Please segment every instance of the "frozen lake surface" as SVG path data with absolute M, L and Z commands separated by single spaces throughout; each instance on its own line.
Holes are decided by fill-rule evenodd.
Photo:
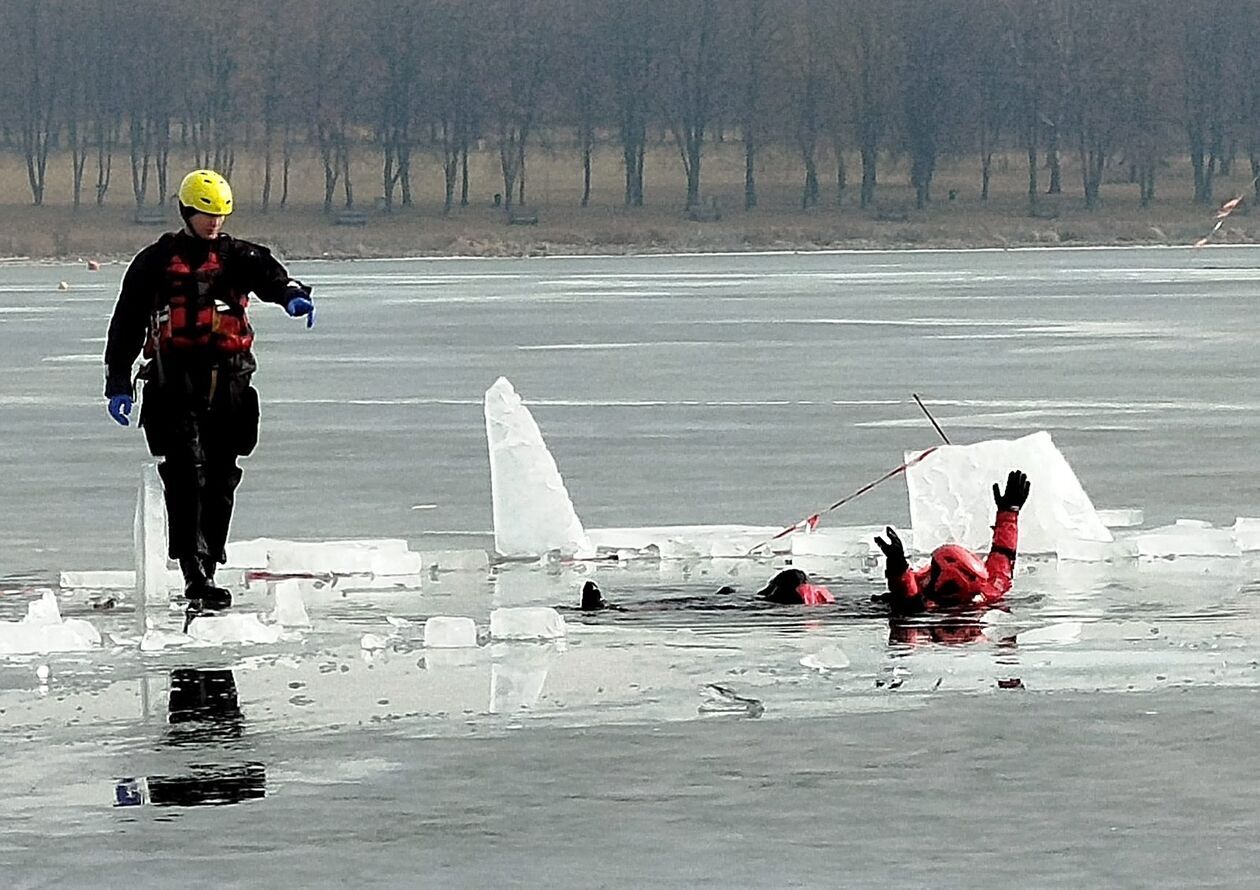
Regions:
M 312 628 L 271 645 L 140 653 L 143 623 L 178 632 L 181 615 L 126 603 L 98 612 L 89 592 L 60 597 L 63 614 L 93 621 L 108 642 L 100 652 L 0 660 L 1 863 L 19 886 L 168 883 L 619 885 L 1003 886 L 1250 883 L 1260 824 L 1246 778 L 1260 765 L 1254 742 L 1260 671 L 1260 566 L 1247 558 L 1102 565 L 1026 561 L 1007 614 L 984 623 L 896 626 L 868 599 L 882 582 L 877 569 L 827 578 L 841 603 L 834 610 L 755 609 L 747 601 L 772 570 L 750 561 L 608 567 L 526 566 L 429 578 L 419 592 L 306 587 Z M 264 433 L 246 469 L 233 538 L 407 537 L 418 550 L 488 546 L 492 529 L 481 395 L 500 373 L 509 377 L 538 419 L 583 521 L 592 527 L 716 523 L 787 524 L 880 475 L 935 438 L 908 396 L 920 392 L 956 443 L 1049 429 L 1097 506 L 1142 508 L 1148 525 L 1260 515 L 1257 250 L 1123 250 L 300 263 L 292 271 L 316 288 L 320 321 L 311 333 L 269 305 L 256 308 Z M 0 266 L 0 451 L 6 485 L 0 520 L 0 618 L 14 620 L 61 569 L 129 568 L 141 435 L 112 425 L 100 397 L 103 338 L 122 267 Z M 504 644 L 435 653 L 419 643 L 425 618 L 441 614 L 485 618 L 494 606 L 572 604 L 590 576 L 629 612 L 568 618 L 565 644 Z M 906 523 L 906 489 L 897 480 L 836 512 L 837 524 Z M 127 795 L 144 777 L 150 806 L 114 807 L 118 785 Z M 241 610 L 269 611 L 270 600 L 243 598 Z M 741 593 L 722 603 L 712 593 L 725 584 Z

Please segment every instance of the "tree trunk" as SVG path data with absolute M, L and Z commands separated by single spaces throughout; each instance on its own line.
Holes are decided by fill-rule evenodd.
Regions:
M 877 181 L 877 148 L 868 141 L 864 141 L 860 151 L 862 166 L 862 179 L 860 193 L 860 207 L 864 209 L 869 207 L 873 203 Z
M 460 152 L 461 156 L 461 194 L 460 203 L 461 207 L 465 207 L 469 206 L 469 172 L 468 155 L 469 147 L 467 134 L 463 136 Z
M 1058 139 L 1058 128 L 1055 124 L 1049 127 L 1048 142 L 1046 152 L 1046 161 L 1049 172 L 1049 183 L 1046 194 L 1061 195 L 1061 166 Z
M 586 132 L 584 132 L 582 148 L 583 174 L 583 191 L 580 206 L 584 208 L 588 206 L 590 198 L 591 190 L 592 140 Z
M 282 161 L 282 187 L 280 203 L 281 210 L 285 208 L 288 200 L 292 152 L 292 143 L 290 126 L 286 123 L 283 130 Z

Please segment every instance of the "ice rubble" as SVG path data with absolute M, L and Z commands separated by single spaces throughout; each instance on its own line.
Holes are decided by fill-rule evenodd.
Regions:
M 40 598 L 28 604 L 27 614 L 21 621 L 0 621 L 0 654 L 40 654 L 54 652 L 83 651 L 97 648 L 101 642 L 100 634 L 92 624 L 85 620 L 72 618 L 63 620 L 53 591 L 44 590 Z
M 485 394 L 484 409 L 490 468 L 495 549 L 500 556 L 508 558 L 534 557 L 557 549 L 564 556 L 591 556 L 594 550 L 579 520 L 554 460 L 543 440 L 537 424 L 508 380 L 500 376 Z
M 1025 469 L 1033 483 L 1030 498 L 1021 511 L 1019 521 L 1020 551 L 1028 553 L 1054 553 L 1075 542 L 1111 542 L 1115 538 L 1099 517 L 1064 456 L 1055 447 L 1048 432 L 1042 431 L 1014 440 L 991 440 L 969 445 L 941 446 L 927 457 L 908 467 L 905 473 L 916 552 L 926 553 L 945 543 L 960 543 L 977 550 L 986 549 L 991 540 L 994 511 L 991 487 L 995 481 L 1003 485 L 1010 469 Z M 906 461 L 911 462 L 920 452 L 907 452 Z

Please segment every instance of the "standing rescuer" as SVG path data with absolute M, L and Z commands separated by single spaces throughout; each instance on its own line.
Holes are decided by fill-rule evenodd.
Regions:
M 163 236 L 137 254 L 126 271 L 107 334 L 105 394 L 111 418 L 128 427 L 134 399 L 132 368 L 142 350 L 146 360 L 136 378 L 144 382 L 140 421 L 151 454 L 164 459 L 159 467 L 168 514 L 169 556 L 178 561 L 185 581 L 185 594 L 191 603 L 217 609 L 231 605 L 231 593 L 214 585 L 215 567 L 226 560 L 225 549 L 236 490 L 242 475 L 236 459 L 251 453 L 258 439 L 259 401 L 250 379 L 257 366 L 251 350 L 254 335 L 246 313 L 250 294 L 284 307 L 291 317 L 306 317 L 308 329 L 314 324 L 315 312 L 309 288 L 292 278 L 267 248 L 220 233 L 222 224 L 233 208 L 231 188 L 225 178 L 212 170 L 194 170 L 184 178 L 177 193 L 185 228 Z

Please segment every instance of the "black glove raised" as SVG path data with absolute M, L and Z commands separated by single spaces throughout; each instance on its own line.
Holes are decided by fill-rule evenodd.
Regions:
M 898 577 L 909 568 L 905 554 L 904 545 L 894 529 L 890 526 L 885 528 L 888 542 L 877 536 L 874 541 L 886 557 L 886 576 L 891 577 Z
M 1030 483 L 1026 475 L 1021 470 L 1013 470 L 1008 473 L 1005 491 L 1000 491 L 998 483 L 994 483 L 993 488 L 994 498 L 998 511 L 1007 511 L 1018 512 L 1026 502 L 1030 491 Z

